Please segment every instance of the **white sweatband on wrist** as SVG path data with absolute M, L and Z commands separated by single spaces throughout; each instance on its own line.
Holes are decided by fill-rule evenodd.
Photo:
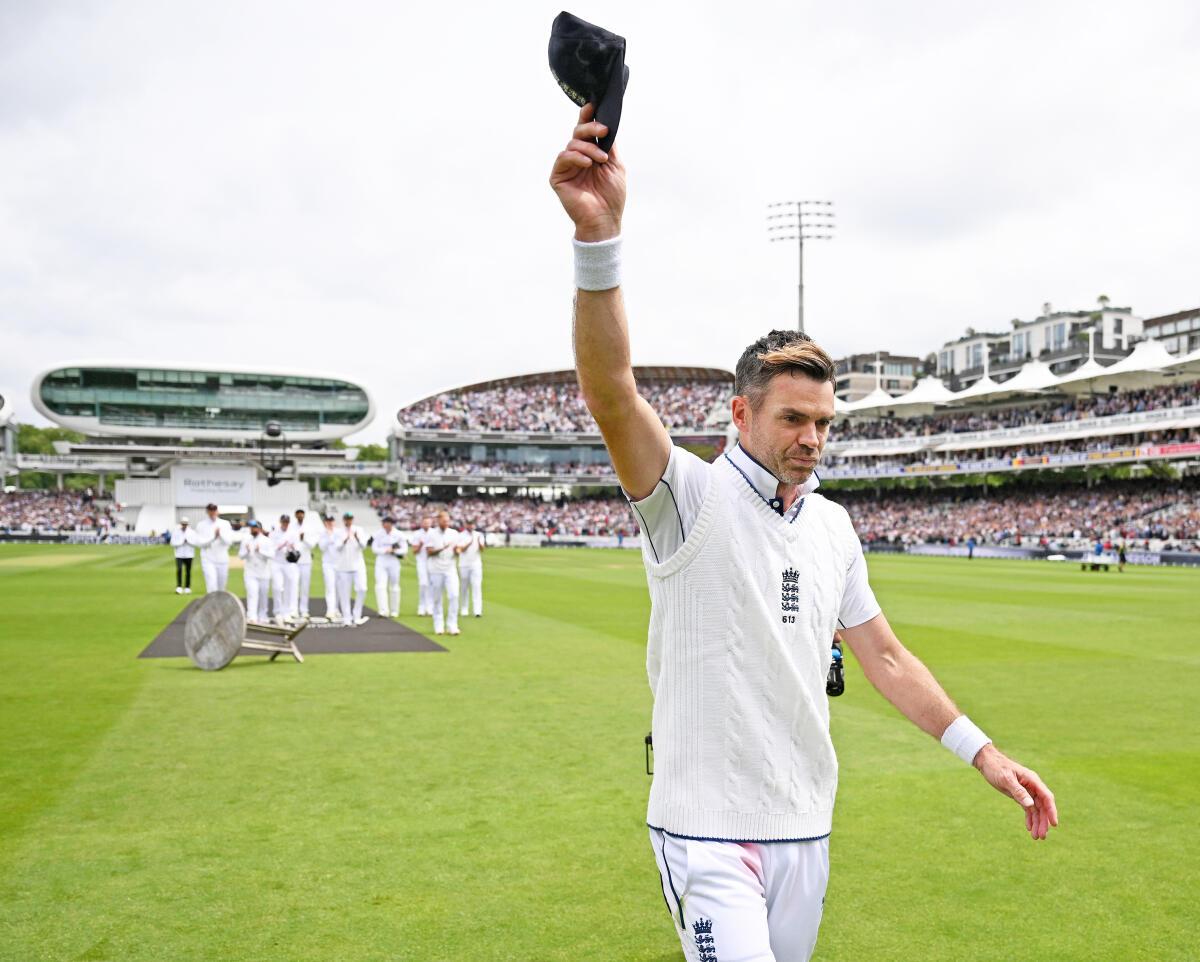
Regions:
M 583 242 L 573 239 L 575 284 L 578 289 L 589 291 L 600 291 L 612 289 L 621 285 L 621 236 L 598 242 Z
M 960 715 L 947 728 L 941 738 L 941 744 L 959 757 L 968 764 L 973 764 L 975 757 L 982 748 L 991 742 L 990 738 L 965 715 Z

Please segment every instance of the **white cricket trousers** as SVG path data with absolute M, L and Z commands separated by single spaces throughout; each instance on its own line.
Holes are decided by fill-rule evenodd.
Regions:
M 377 608 L 382 617 L 400 616 L 400 572 L 401 568 L 399 558 L 392 556 L 380 556 L 375 559 L 375 588 Z
M 226 590 L 229 567 L 228 563 L 221 563 L 201 557 L 201 566 L 205 584 L 206 593 Z
M 297 611 L 298 565 L 290 562 L 280 562 L 271 560 L 271 577 L 273 601 L 273 613 L 275 618 L 294 617 Z
M 322 568 L 326 606 L 326 617 L 332 619 L 338 614 L 337 581 L 337 573 L 335 565 L 322 563 Z
M 306 617 L 310 615 L 309 606 L 312 572 L 312 564 L 300 562 L 296 565 L 298 572 L 297 611 L 299 615 Z
M 468 601 L 470 601 L 474 615 L 482 615 L 482 564 L 460 567 L 461 581 L 461 614 L 465 616 L 468 614 Z
M 815 947 L 829 875 L 828 837 L 811 841 L 742 843 L 686 839 L 652 828 L 649 835 L 661 877 L 663 892 L 688 962 L 808 962 Z
M 337 571 L 337 580 L 338 609 L 344 619 L 349 618 L 356 621 L 362 617 L 366 590 L 366 584 L 365 571 L 361 570 L 353 571 Z M 351 601 L 351 591 L 352 587 L 354 596 L 353 605 Z
M 247 618 L 252 621 L 264 622 L 268 621 L 268 600 L 270 592 L 270 576 L 257 577 L 246 573 L 244 579 L 246 594 L 246 608 Z
M 415 560 L 417 577 L 419 590 L 418 595 L 418 615 L 432 615 L 433 605 L 428 558 L 424 553 L 418 553 Z
M 443 572 L 430 569 L 429 573 L 434 633 L 442 632 L 444 628 L 452 633 L 458 631 L 459 579 L 456 569 Z M 443 595 L 447 604 L 445 614 L 443 614 Z

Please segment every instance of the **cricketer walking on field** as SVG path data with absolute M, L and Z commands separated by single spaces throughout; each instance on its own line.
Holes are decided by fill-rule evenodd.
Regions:
M 363 612 L 367 583 L 364 555 L 368 538 L 363 529 L 354 523 L 354 514 L 348 511 L 343 514 L 343 526 L 338 529 L 335 537 L 338 605 L 343 623 L 358 625 L 366 622 Z M 353 588 L 353 603 L 350 597 Z
M 296 617 L 298 584 L 298 526 L 292 525 L 290 515 L 285 514 L 280 517 L 278 526 L 271 531 L 270 539 L 274 552 L 271 563 L 271 590 L 273 601 L 273 613 L 276 620 L 280 622 Z
M 981 772 L 989 783 L 1023 807 L 1026 830 L 1039 840 L 1058 822 L 1054 797 L 1036 773 L 1005 756 L 954 704 L 923 664 L 898 641 L 870 590 L 860 542 L 844 509 L 817 494 L 816 468 L 834 418 L 834 365 L 827 354 L 802 333 L 774 331 L 747 347 L 737 365 L 731 413 L 739 444 L 710 465 L 674 444 L 635 383 L 620 283 L 621 225 L 626 196 L 626 171 L 615 150 L 606 154 L 596 142 L 609 131 L 594 120 L 590 103 L 553 166 L 550 182 L 575 227 L 576 293 L 574 336 L 578 380 L 624 490 L 643 523 L 643 555 L 652 605 L 647 662 L 653 696 L 654 774 L 646 821 L 664 892 L 688 960 L 807 961 L 815 946 L 829 871 L 828 854 L 837 779 L 825 684 L 835 629 L 851 648 L 869 681 L 907 718 Z
M 300 555 L 297 565 L 297 588 L 296 613 L 299 618 L 307 620 L 310 616 L 310 596 L 313 561 L 312 554 L 314 545 L 311 535 L 305 528 L 306 510 L 297 508 L 294 513 L 296 533 L 296 547 Z
M 380 615 L 386 618 L 400 615 L 400 590 L 401 557 L 407 553 L 407 539 L 394 525 L 394 520 L 389 516 L 382 519 L 382 529 L 371 536 L 370 544 L 375 554 L 375 587 L 377 606 Z
M 318 544 L 321 554 L 322 573 L 324 585 L 326 606 L 326 618 L 336 621 L 340 619 L 337 596 L 337 535 L 334 519 L 326 515 L 322 520 L 323 528 L 319 536 Z
M 440 511 L 437 516 L 437 525 L 423 534 L 424 553 L 428 556 L 429 592 L 435 634 L 458 635 L 459 597 L 460 587 L 456 559 L 462 548 L 460 532 L 451 527 L 448 512 Z M 443 600 L 445 600 L 445 611 L 443 615 Z
M 462 536 L 459 558 L 461 609 L 460 614 L 466 617 L 469 613 L 469 602 L 475 617 L 482 617 L 483 604 L 482 595 L 483 570 L 482 563 L 482 552 L 487 549 L 485 533 L 477 530 L 473 520 L 468 520 Z
M 268 602 L 271 583 L 271 570 L 274 547 L 257 520 L 251 520 L 248 526 L 248 535 L 239 546 L 239 556 L 244 560 L 243 577 L 246 595 L 246 612 L 248 620 L 263 623 L 268 621 Z
M 206 506 L 206 516 L 196 525 L 195 544 L 201 551 L 201 566 L 207 593 L 225 590 L 228 581 L 229 559 L 229 550 L 235 539 L 231 524 L 227 520 L 220 518 L 217 504 L 211 503 Z
M 423 517 L 420 522 L 420 527 L 410 538 L 410 545 L 414 551 L 414 555 L 418 585 L 418 616 L 431 616 L 433 612 L 433 604 L 431 596 L 431 585 L 429 571 L 429 558 L 425 550 L 426 540 L 430 534 L 432 523 L 431 517 Z

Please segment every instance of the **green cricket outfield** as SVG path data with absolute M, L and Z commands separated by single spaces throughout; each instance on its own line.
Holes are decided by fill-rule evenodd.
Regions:
M 205 674 L 185 660 L 136 657 L 189 599 L 175 595 L 168 548 L 0 546 L 0 959 L 301 962 L 532 960 L 675 961 L 681 957 L 646 837 L 643 743 L 651 706 L 643 659 L 648 603 L 640 561 L 634 551 L 492 550 L 486 557 L 486 618 L 466 619 L 445 653 L 313 655 L 303 664 L 242 656 L 223 672 Z M 872 582 L 898 633 L 1001 748 L 1038 770 L 1056 793 L 1063 824 L 1045 843 L 1026 837 L 1021 810 L 882 701 L 848 658 L 847 694 L 830 705 L 842 776 L 831 848 L 832 876 L 816 958 L 822 962 L 1195 959 L 1200 906 L 1200 570 L 1136 568 L 1104 574 L 1034 562 L 871 556 Z M 404 565 L 404 620 L 419 630 L 412 567 Z

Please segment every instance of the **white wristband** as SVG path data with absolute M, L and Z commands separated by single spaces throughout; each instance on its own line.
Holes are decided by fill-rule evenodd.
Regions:
M 960 715 L 947 728 L 941 738 L 941 744 L 959 757 L 968 764 L 972 764 L 977 754 L 983 747 L 991 742 L 990 738 L 964 715 Z
M 598 242 L 583 242 L 573 239 L 575 284 L 578 289 L 589 291 L 600 291 L 612 289 L 621 285 L 621 236 Z

